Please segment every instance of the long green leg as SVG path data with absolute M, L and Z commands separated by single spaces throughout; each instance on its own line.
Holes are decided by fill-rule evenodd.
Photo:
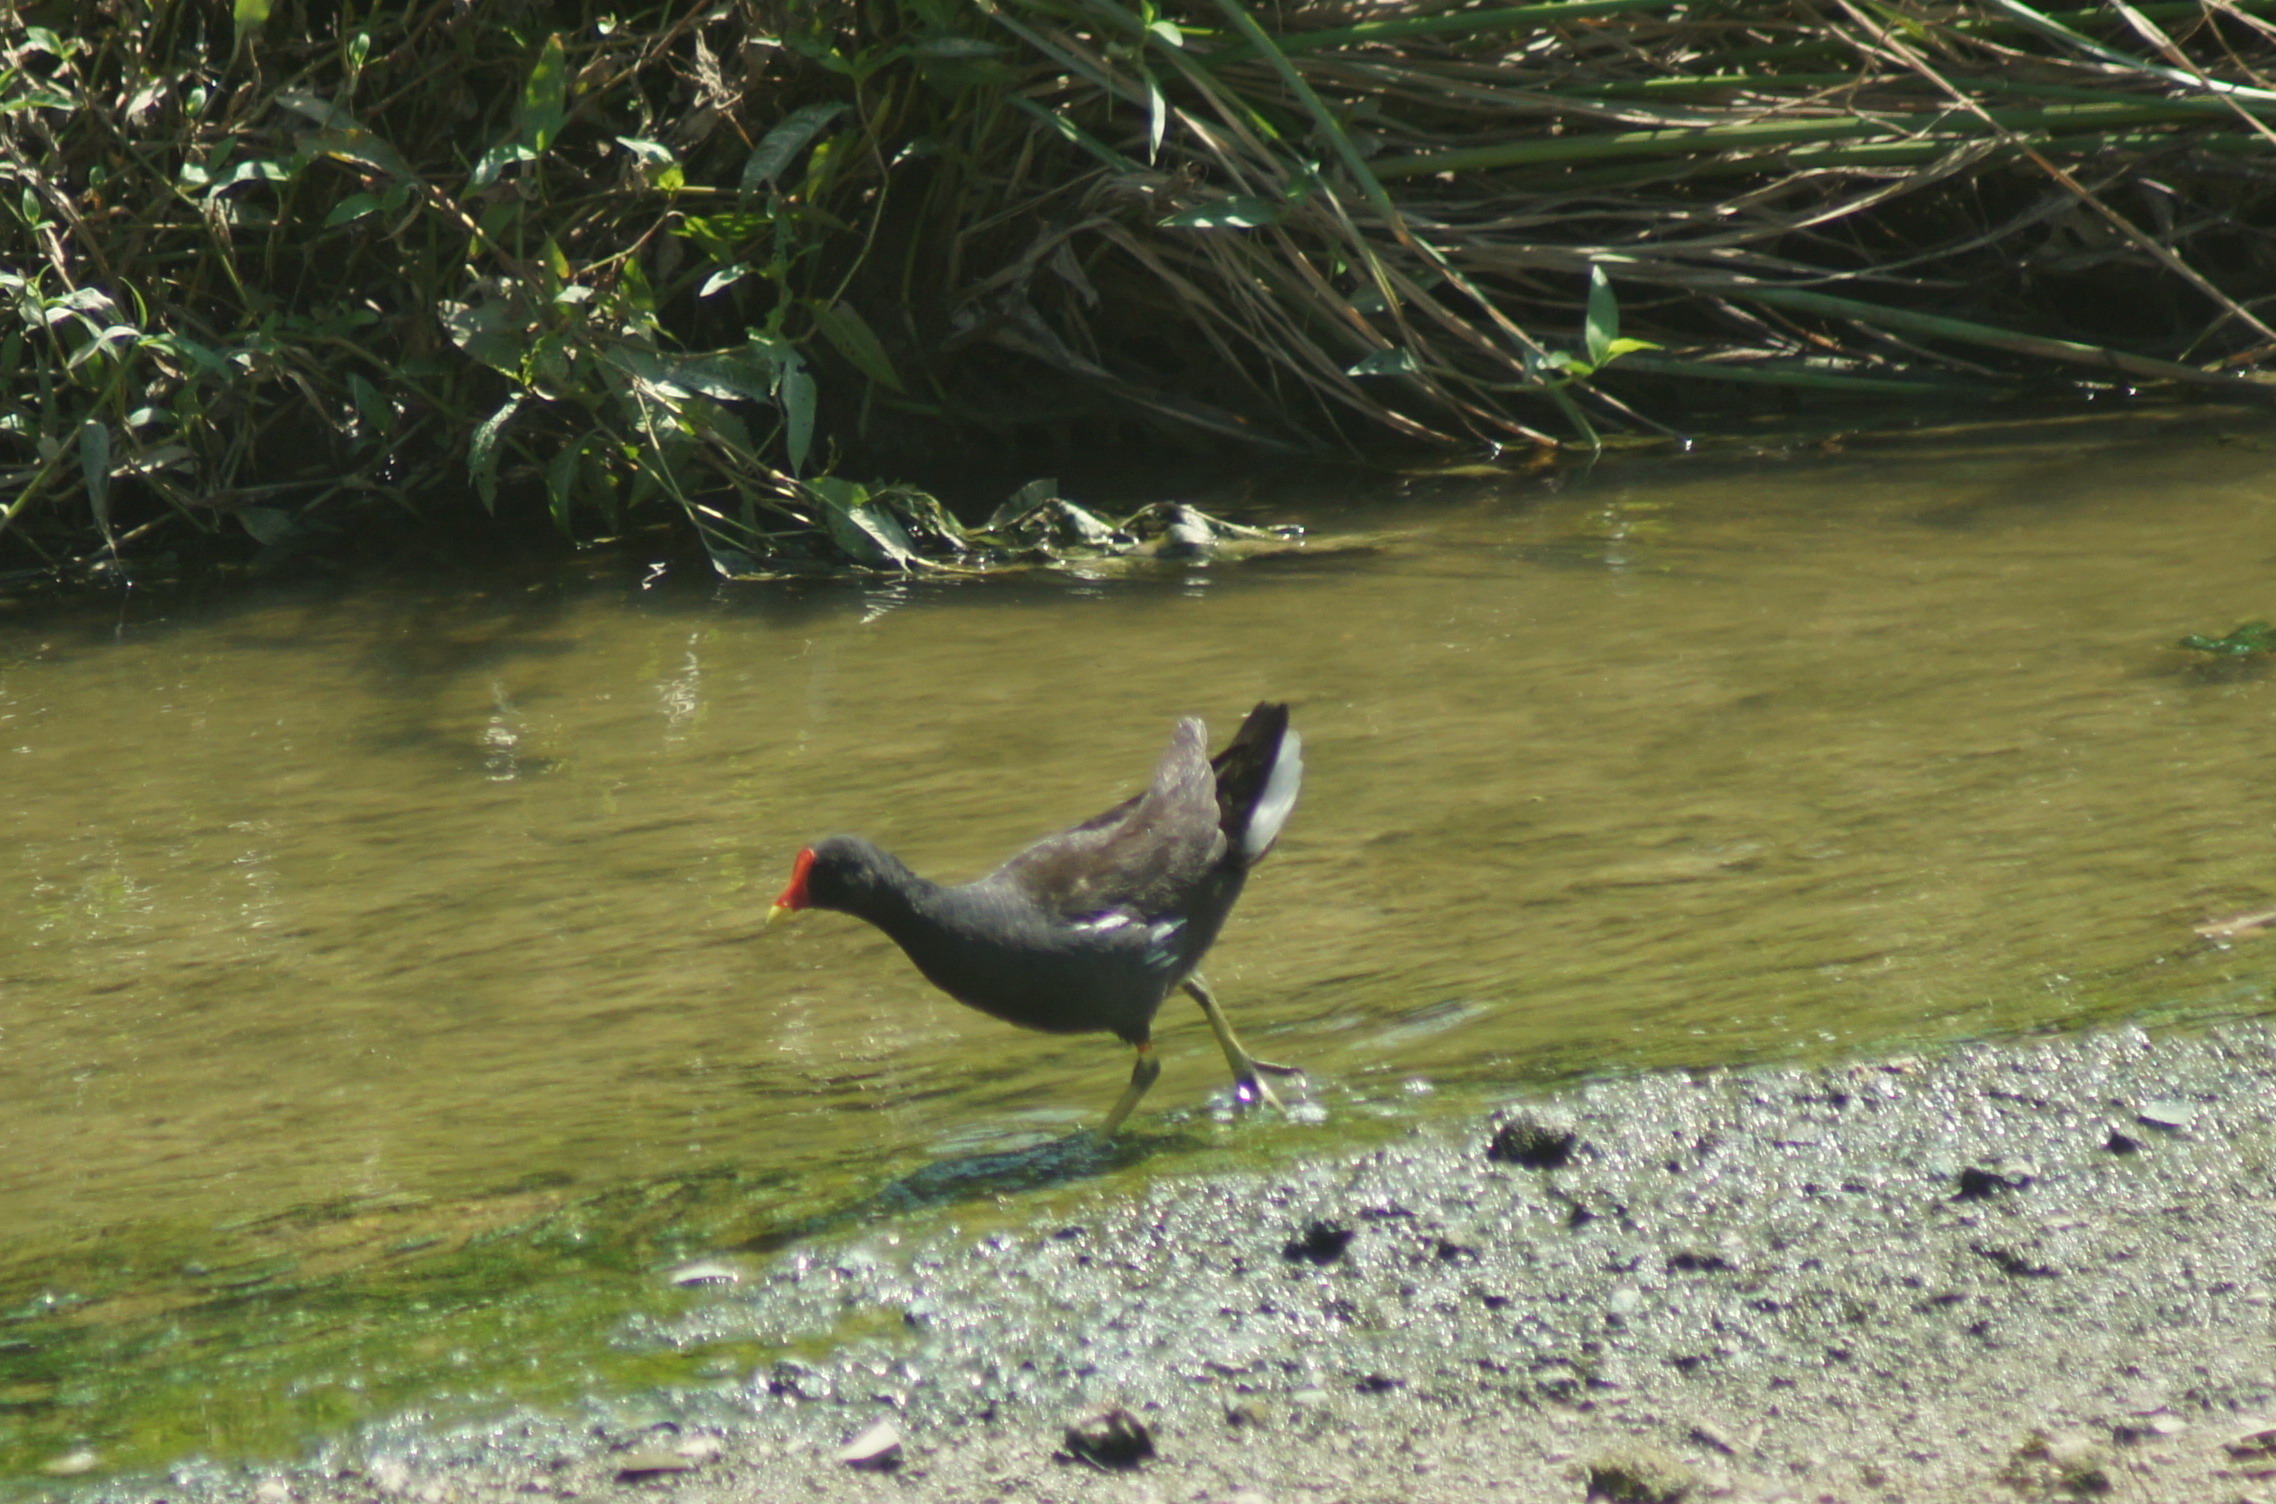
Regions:
M 1277 1108 L 1281 1106 L 1277 1097 L 1261 1078 L 1259 1072 L 1288 1076 L 1303 1075 L 1300 1068 L 1263 1061 L 1251 1056 L 1239 1042 L 1216 999 L 1199 977 L 1188 977 L 1182 985 L 1201 1007 L 1216 1036 L 1236 1083 L 1236 1090 L 1244 1102 L 1261 1101 Z
M 1160 1060 L 1153 1052 L 1150 1042 L 1143 1042 L 1135 1046 L 1138 1052 L 1129 1084 L 1098 1131 L 1101 1138 L 1111 1138 L 1139 1101 L 1156 1081 L 1162 1069 Z

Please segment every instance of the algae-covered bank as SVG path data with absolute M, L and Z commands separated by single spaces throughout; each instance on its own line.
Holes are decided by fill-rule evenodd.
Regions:
M 2261 1497 L 2276 1456 L 2276 1360 L 2269 1325 L 2276 1274 L 2276 1032 L 2256 1021 L 2160 1038 L 2130 1028 L 1837 1066 L 1655 1073 L 1591 1082 L 1480 1116 L 1453 1114 L 1383 1144 L 1278 1169 L 1171 1178 L 1138 1198 L 1097 1194 L 1008 1201 L 981 1218 L 886 1223 L 677 1271 L 707 1293 L 682 1319 L 687 1341 L 736 1330 L 810 1348 L 714 1386 L 575 1417 L 524 1414 L 441 1435 L 403 1424 L 334 1444 L 301 1467 L 177 1472 L 76 1494 L 87 1501 L 639 1499 L 1214 1500 L 1940 1500 L 2101 1496 L 2176 1503 Z M 1122 1407 L 1152 1446 L 1085 1459 L 1067 1432 L 1099 1407 Z

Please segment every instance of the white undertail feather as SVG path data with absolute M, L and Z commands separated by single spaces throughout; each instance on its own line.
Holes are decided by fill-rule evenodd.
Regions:
M 1303 771 L 1300 735 L 1292 728 L 1285 732 L 1263 790 L 1252 812 L 1242 840 L 1244 860 L 1254 863 L 1271 848 L 1297 799 Z

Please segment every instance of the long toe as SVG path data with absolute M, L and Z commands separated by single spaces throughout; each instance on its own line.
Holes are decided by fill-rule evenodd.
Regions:
M 1271 1062 L 1251 1057 L 1249 1063 L 1255 1070 L 1286 1077 L 1291 1076 L 1300 1077 L 1306 1075 L 1305 1070 L 1301 1067 Z
M 1238 1073 L 1235 1078 L 1236 1098 L 1240 1106 L 1247 1107 L 1262 1104 L 1283 1111 L 1283 1104 L 1265 1081 L 1252 1070 Z M 1265 1069 L 1261 1062 L 1251 1061 L 1250 1065 Z

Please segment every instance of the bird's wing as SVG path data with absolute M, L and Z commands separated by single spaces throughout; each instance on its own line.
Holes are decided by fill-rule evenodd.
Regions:
M 1224 854 L 1225 838 L 1220 826 L 1215 777 L 1207 754 L 1206 731 L 1198 718 L 1180 720 L 1148 789 L 1084 823 L 1020 851 L 986 880 L 1014 886 L 1039 906 L 1068 920 L 1119 912 L 1148 920 L 1165 911 Z

